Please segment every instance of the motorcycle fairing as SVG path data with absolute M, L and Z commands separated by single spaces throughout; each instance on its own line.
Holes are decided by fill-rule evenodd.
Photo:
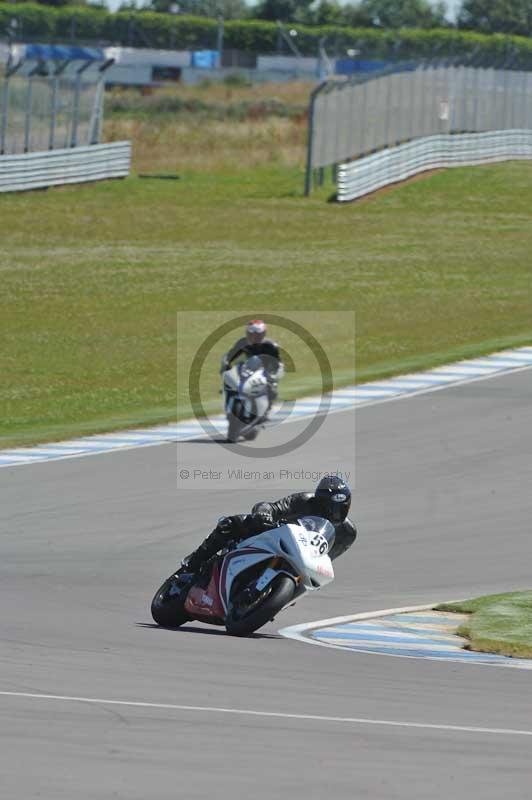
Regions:
M 246 544 L 250 546 L 259 545 L 264 548 L 268 548 L 275 555 L 282 556 L 294 569 L 295 573 L 301 576 L 306 590 L 318 589 L 334 580 L 334 572 L 331 560 L 327 553 L 320 554 L 319 549 L 312 544 L 313 534 L 300 524 L 294 523 L 288 523 L 260 534 L 247 540 Z
M 259 356 L 253 356 L 246 362 L 236 364 L 224 373 L 224 388 L 226 392 L 225 413 L 233 413 L 234 399 L 238 397 L 242 405 L 245 419 L 250 421 L 253 416 L 261 419 L 266 415 L 269 409 L 269 403 L 268 382 L 263 364 Z
M 330 583 L 334 578 L 334 571 L 330 557 L 325 553 L 320 553 L 317 547 L 312 545 L 313 534 L 300 524 L 289 523 L 267 531 L 247 539 L 225 557 L 222 566 L 220 578 L 220 595 L 223 606 L 227 611 L 233 580 L 244 570 L 262 561 L 268 561 L 273 557 L 281 557 L 293 567 L 295 574 L 302 577 L 302 591 L 312 591 Z M 272 572 L 272 581 L 276 574 L 287 574 L 287 570 L 279 569 Z
M 269 550 L 257 547 L 251 547 L 241 544 L 233 551 L 227 554 L 223 560 L 221 569 L 219 587 L 220 585 L 219 596 L 226 612 L 228 607 L 232 584 L 237 575 L 251 566 L 267 559 L 270 559 L 276 554 Z
M 218 563 L 215 563 L 212 570 L 210 580 L 207 588 L 195 585 L 189 592 L 184 605 L 185 611 L 194 617 L 206 617 L 212 623 L 215 619 L 222 622 L 225 616 L 225 610 L 221 600 L 219 591 L 220 581 L 220 568 Z

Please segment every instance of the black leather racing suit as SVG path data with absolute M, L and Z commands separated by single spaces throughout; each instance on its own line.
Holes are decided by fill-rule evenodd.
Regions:
M 251 514 L 235 515 L 221 518 L 217 526 L 198 548 L 184 561 L 183 568 L 196 572 L 202 568 L 210 558 L 232 541 L 240 541 L 275 527 L 280 521 L 294 522 L 300 517 L 312 515 L 324 516 L 319 507 L 319 502 L 313 493 L 296 493 L 283 498 L 275 502 L 259 502 L 253 508 Z M 357 534 L 356 526 L 347 518 L 342 522 L 334 525 L 336 534 L 334 543 L 329 555 L 333 560 L 346 551 L 355 541 Z
M 245 355 L 247 359 L 253 356 L 260 356 L 262 359 L 267 371 L 271 376 L 273 380 L 277 380 L 282 377 L 284 369 L 281 361 L 279 344 L 270 339 L 266 338 L 261 342 L 253 344 L 248 343 L 246 337 L 241 337 L 230 349 L 223 357 L 221 368 L 222 372 L 231 367 L 232 363 L 241 355 Z
M 294 522 L 299 518 L 305 516 L 324 516 L 319 507 L 319 501 L 313 493 L 294 493 L 274 502 L 261 502 L 252 507 L 252 513 L 271 516 L 276 523 L 282 520 Z M 347 518 L 343 522 L 335 524 L 335 540 L 329 556 L 333 560 L 350 548 L 357 536 L 357 530 L 354 524 Z

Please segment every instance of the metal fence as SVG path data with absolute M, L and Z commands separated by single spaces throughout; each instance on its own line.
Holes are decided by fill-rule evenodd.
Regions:
M 87 146 L 13 155 L 6 155 L 0 158 L 0 193 L 4 192 L 21 191 L 52 186 L 114 178 L 126 177 L 129 173 L 131 158 L 131 146 L 128 141 Z
M 455 64 L 428 63 L 418 64 L 396 64 L 392 69 L 376 75 L 342 81 L 328 81 L 317 87 L 312 96 L 309 113 L 309 132 L 305 192 L 309 195 L 314 181 L 323 182 L 324 167 L 332 166 L 335 174 L 339 164 L 414 140 L 444 134 L 470 133 L 516 129 L 532 130 L 532 73 L 526 69 L 506 69 Z
M 11 51 L 5 65 L 0 73 L 0 155 L 23 153 L 97 144 L 100 140 L 103 114 L 104 72 L 113 61 L 106 61 L 101 50 L 72 47 L 49 47 L 33 45 Z
M 492 132 L 464 134 L 443 134 L 419 139 L 377 152 L 369 156 L 339 165 L 337 172 L 337 201 L 342 202 L 354 200 L 425 171 L 436 169 L 486 164 L 509 160 L 532 160 L 532 131 L 522 130 L 505 130 Z

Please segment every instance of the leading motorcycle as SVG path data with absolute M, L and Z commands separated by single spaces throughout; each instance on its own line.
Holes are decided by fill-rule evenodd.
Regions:
M 151 605 L 151 614 L 157 624 L 164 627 L 178 627 L 192 620 L 224 626 L 229 634 L 240 636 L 249 635 L 274 618 L 280 611 L 309 592 L 319 590 L 334 579 L 334 570 L 328 553 L 334 542 L 335 533 L 333 525 L 327 520 L 314 516 L 306 516 L 293 523 L 286 523 L 228 547 L 210 561 L 208 573 L 200 577 L 185 573 L 172 574 L 156 592 Z
M 259 356 L 253 356 L 246 361 L 238 363 L 223 373 L 224 407 L 228 423 L 227 440 L 232 443 L 237 442 L 240 437 L 250 440 L 256 438 L 261 425 L 265 420 L 271 405 L 270 383 L 267 369 Z

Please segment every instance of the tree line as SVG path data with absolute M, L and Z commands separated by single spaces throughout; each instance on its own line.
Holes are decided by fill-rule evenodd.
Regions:
M 341 4 L 335 0 L 257 0 L 253 5 L 241 0 L 146 0 L 124 0 L 118 10 L 140 13 L 171 13 L 175 15 L 193 15 L 214 19 L 221 17 L 227 20 L 248 20 L 279 21 L 292 24 L 348 26 L 354 28 L 398 29 L 405 28 L 429 29 L 446 28 L 475 31 L 487 34 L 497 33 L 532 36 L 532 0 L 462 0 L 456 20 L 452 24 L 446 16 L 446 2 L 431 3 L 427 0 L 358 0 L 349 4 Z M 108 10 L 104 0 L 31 0 L 40 4 L 57 7 L 82 6 Z M 0 6 L 10 1 L 0 0 Z

